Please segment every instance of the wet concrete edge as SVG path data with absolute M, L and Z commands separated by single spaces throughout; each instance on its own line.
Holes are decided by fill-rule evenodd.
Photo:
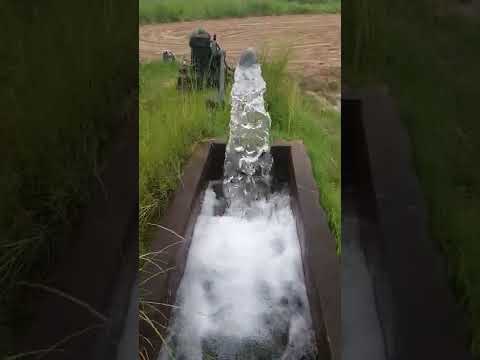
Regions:
M 306 285 L 318 344 L 328 350 L 329 354 L 320 352 L 319 359 L 341 360 L 341 321 L 340 260 L 337 253 L 335 240 L 329 229 L 327 218 L 324 211 L 319 204 L 319 196 L 316 183 L 313 176 L 311 164 L 303 143 L 297 141 L 291 143 L 291 159 L 290 163 L 291 173 L 292 204 L 296 217 L 298 234 L 301 245 Z M 321 344 L 326 340 L 328 344 Z

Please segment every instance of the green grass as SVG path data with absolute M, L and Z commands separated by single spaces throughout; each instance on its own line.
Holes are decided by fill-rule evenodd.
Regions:
M 176 87 L 177 65 L 160 62 L 154 62 L 140 65 L 140 115 L 139 138 L 140 153 L 139 166 L 140 170 L 139 183 L 140 207 L 140 252 L 143 253 L 148 247 L 149 222 L 155 222 L 162 215 L 168 203 L 169 197 L 178 184 L 182 173 L 182 167 L 192 151 L 193 144 L 208 137 L 220 136 L 226 133 L 228 121 L 228 109 L 208 112 L 204 102 L 213 93 L 205 92 L 196 93 L 190 92 L 177 92 Z
M 139 9 L 140 23 L 157 23 L 181 21 L 200 19 L 211 19 L 216 18 L 290 14 L 325 13 L 336 13 L 340 12 L 341 6 L 341 0 L 203 0 L 199 1 L 191 0 L 139 0 Z
M 56 264 L 63 249 L 68 247 L 72 229 L 79 223 L 82 209 L 90 199 L 92 186 L 113 133 L 118 124 L 119 115 L 124 110 L 128 94 L 136 86 L 138 42 L 136 4 L 122 0 L 114 5 L 104 0 L 93 4 L 73 3 L 57 0 L 48 0 L 39 4 L 11 1 L 0 3 L 0 43 L 0 147 L 2 159 L 0 177 L 0 326 L 15 336 L 22 336 L 29 322 L 28 299 L 22 298 L 22 289 L 16 285 L 21 281 L 41 282 L 50 268 Z M 0 348 L 0 358 L 10 349 Z M 0 336 L 5 340 L 7 335 L 2 332 Z M 12 342 L 1 341 L 2 346 Z
M 375 30 L 367 32 L 352 28 L 348 41 L 363 43 L 369 54 L 360 49 L 356 55 L 342 63 L 349 71 L 348 78 L 352 84 L 360 85 L 370 83 L 386 82 L 398 103 L 400 115 L 408 130 L 412 145 L 414 165 L 427 203 L 431 238 L 440 244 L 447 258 L 451 283 L 456 295 L 458 304 L 467 312 L 471 334 L 471 349 L 476 359 L 480 359 L 480 261 L 480 221 L 480 169 L 477 155 L 480 151 L 478 114 L 476 90 L 480 81 L 480 71 L 477 60 L 480 54 L 478 47 L 472 46 L 480 30 L 480 24 L 451 16 L 441 17 L 432 16 L 433 11 L 425 11 L 420 4 L 415 10 L 398 7 L 392 13 L 397 14 L 397 18 L 387 17 L 381 7 L 358 12 L 357 22 L 365 22 L 369 14 L 384 14 L 366 22 L 377 24 Z M 377 54 L 375 62 L 370 64 L 366 60 L 373 53 Z
M 172 191 L 178 186 L 185 162 L 191 154 L 193 145 L 200 140 L 211 137 L 222 137 L 226 139 L 229 119 L 229 108 L 211 113 L 205 108 L 205 100 L 208 94 L 202 93 L 178 93 L 175 88 L 176 66 L 159 62 L 140 65 L 141 90 L 140 95 L 140 231 L 141 254 L 148 250 L 148 237 L 152 229 L 147 225 L 158 220 L 163 214 Z M 297 83 L 287 73 L 288 56 L 282 56 L 264 61 L 263 72 L 267 85 L 267 108 L 271 115 L 274 138 L 291 139 L 302 139 L 307 147 L 321 196 L 321 203 L 327 212 L 331 228 L 338 240 L 340 236 L 340 117 L 338 112 L 322 106 L 315 100 L 304 96 Z

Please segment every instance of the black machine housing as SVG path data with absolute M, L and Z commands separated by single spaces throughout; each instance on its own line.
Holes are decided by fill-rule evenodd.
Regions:
M 233 77 L 233 71 L 226 62 L 226 53 L 219 45 L 216 40 L 216 34 L 212 38 L 210 34 L 202 29 L 198 29 L 190 35 L 189 45 L 191 49 L 191 55 L 190 64 L 183 63 L 180 72 L 177 87 L 184 90 L 189 89 L 216 88 L 219 90 L 220 96 L 223 102 L 223 95 L 226 83 Z

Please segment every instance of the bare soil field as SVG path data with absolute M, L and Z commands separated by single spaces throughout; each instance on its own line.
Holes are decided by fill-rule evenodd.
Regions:
M 256 17 L 214 20 L 203 20 L 187 22 L 147 25 L 140 27 L 139 49 L 141 62 L 149 61 L 161 57 L 164 50 L 168 49 L 173 51 L 180 60 L 184 55 L 188 60 L 190 51 L 188 43 L 189 34 L 199 26 L 212 34 L 217 34 L 217 40 L 222 48 L 226 49 L 228 62 L 232 65 L 236 63 L 241 52 L 248 47 L 254 47 L 260 50 L 266 47 L 273 52 L 285 48 L 290 48 L 292 52 L 290 64 L 291 70 L 301 76 L 306 89 L 317 93 L 330 92 L 339 86 L 341 62 L 341 14 L 322 14 L 318 15 L 296 15 Z

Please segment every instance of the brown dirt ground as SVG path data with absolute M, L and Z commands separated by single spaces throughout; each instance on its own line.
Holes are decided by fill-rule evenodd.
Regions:
M 292 50 L 290 66 L 291 71 L 301 76 L 303 87 L 307 90 L 323 95 L 334 92 L 339 92 L 341 61 L 341 37 L 340 32 L 341 18 L 339 14 L 322 14 L 318 15 L 296 15 L 257 17 L 214 20 L 205 20 L 175 23 L 148 25 L 140 27 L 139 49 L 141 62 L 149 61 L 161 57 L 164 50 L 168 49 L 173 51 L 179 60 L 184 56 L 189 59 L 188 37 L 191 32 L 200 26 L 212 34 L 216 32 L 219 45 L 226 50 L 229 63 L 235 65 L 241 52 L 248 47 L 254 47 L 260 50 L 266 48 L 274 52 L 288 47 Z

